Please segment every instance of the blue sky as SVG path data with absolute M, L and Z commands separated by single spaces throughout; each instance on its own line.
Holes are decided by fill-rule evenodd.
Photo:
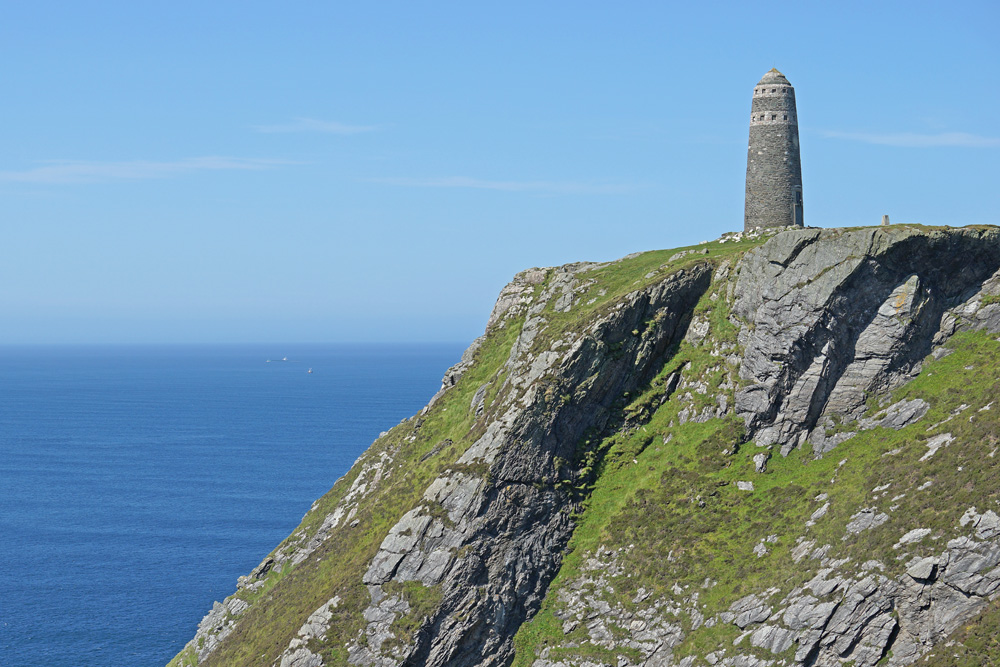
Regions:
M 631 252 L 693 244 L 742 227 L 748 113 L 753 85 L 774 65 L 797 87 L 806 224 L 823 227 L 874 224 L 887 212 L 893 221 L 943 224 L 1000 223 L 1000 53 L 995 34 L 1000 12 L 991 2 L 934 3 L 402 2 L 158 2 L 39 2 L 5 2 L 0 30 L 0 226 L 0 343 L 181 342 L 466 341 L 480 334 L 497 292 L 517 270 L 581 260 L 610 260 Z

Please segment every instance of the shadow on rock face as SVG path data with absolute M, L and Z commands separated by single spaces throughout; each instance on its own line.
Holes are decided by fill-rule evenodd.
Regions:
M 804 444 L 823 418 L 833 416 L 854 421 L 864 413 L 866 396 L 891 390 L 919 372 L 920 364 L 940 338 L 943 315 L 978 293 L 1000 268 L 1000 234 L 995 230 L 916 231 L 906 228 L 790 231 L 779 234 L 744 258 L 736 288 L 734 313 L 743 320 L 740 337 L 745 352 L 740 376 L 750 383 L 736 396 L 736 408 L 760 446 L 778 445 L 783 453 Z M 829 446 L 817 433 L 818 452 Z

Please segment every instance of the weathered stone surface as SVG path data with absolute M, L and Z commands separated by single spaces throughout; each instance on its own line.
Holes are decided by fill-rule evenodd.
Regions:
M 349 646 L 351 663 L 365 665 L 411 662 L 426 665 L 503 665 L 511 658 L 513 630 L 539 605 L 573 527 L 566 511 L 570 498 L 544 482 L 556 476 L 555 457 L 570 459 L 579 436 L 589 428 L 602 428 L 614 399 L 652 377 L 667 350 L 684 337 L 695 304 L 711 281 L 712 265 L 701 264 L 671 275 L 648 288 L 631 294 L 621 306 L 591 324 L 575 341 L 540 352 L 532 347 L 543 322 L 540 308 L 529 306 L 525 324 L 507 362 L 508 378 L 500 393 L 508 398 L 504 406 L 490 406 L 495 415 L 481 437 L 459 458 L 460 465 L 489 465 L 489 481 L 457 471 L 436 479 L 424 493 L 425 505 L 412 509 L 389 532 L 363 580 L 374 590 L 366 641 Z M 380 614 L 377 589 L 390 581 L 415 581 L 444 588 L 444 599 L 431 620 L 436 632 L 419 635 L 420 641 L 400 655 L 384 656 L 372 638 L 391 637 L 395 615 Z M 559 280 L 550 283 L 536 305 L 556 298 L 564 309 L 579 271 L 564 271 Z M 571 392 L 573 400 L 553 407 L 536 388 L 542 379 Z M 509 316 L 519 297 L 509 296 L 510 305 L 494 317 Z M 430 508 L 439 507 L 447 513 L 447 522 Z M 640 327 L 648 329 L 640 338 L 631 333 Z M 601 635 L 599 624 L 590 630 Z M 458 559 L 459 549 L 469 555 Z M 512 288 L 508 295 L 523 293 Z
M 725 489 L 746 504 L 778 492 L 767 464 L 770 453 L 808 445 L 819 457 L 863 429 L 908 429 L 926 443 L 925 463 L 945 446 L 965 446 L 967 432 L 915 425 L 932 406 L 918 398 L 867 411 L 869 406 L 918 371 L 926 355 L 961 330 L 1000 331 L 1000 311 L 990 298 L 1000 294 L 1000 238 L 996 230 L 919 231 L 897 227 L 861 230 L 803 230 L 778 233 L 742 260 L 715 268 L 696 251 L 683 251 L 698 263 L 674 274 L 650 270 L 643 287 L 596 313 L 578 330 L 550 335 L 550 313 L 574 313 L 593 265 L 529 270 L 504 289 L 490 318 L 490 328 L 521 317 L 525 322 L 501 372 L 469 392 L 457 411 L 476 422 L 472 444 L 445 463 L 439 457 L 460 439 L 428 443 L 421 460 L 440 466 L 413 507 L 399 509 L 359 582 L 367 586 L 367 605 L 355 611 L 365 628 L 336 644 L 355 665 L 507 666 L 512 658 L 514 633 L 538 608 L 560 566 L 579 506 L 557 484 L 561 461 L 572 460 L 583 433 L 602 431 L 625 393 L 645 386 L 680 341 L 711 360 L 715 381 L 693 374 L 689 364 L 667 376 L 660 402 L 677 401 L 677 422 L 702 423 L 737 413 L 760 449 L 734 469 Z M 615 578 L 631 576 L 617 560 L 626 544 L 588 554 L 578 579 L 559 588 L 556 631 L 619 656 L 615 667 L 721 665 L 893 666 L 913 663 L 984 608 L 1000 588 L 1000 517 L 986 499 L 960 516 L 961 538 L 940 528 L 916 528 L 895 503 L 907 494 L 935 494 L 917 475 L 912 487 L 871 481 L 857 506 L 845 506 L 843 493 L 810 491 L 790 533 L 779 527 L 756 534 L 744 554 L 759 566 L 799 568 L 806 583 L 782 593 L 770 588 L 709 609 L 698 600 L 699 584 L 681 581 L 654 593 L 641 587 L 623 602 L 614 594 Z M 314 558 L 323 544 L 358 525 L 359 509 L 388 476 L 396 449 L 361 459 L 348 492 L 311 533 L 296 535 L 239 582 L 241 590 L 255 591 L 270 575 Z M 337 596 L 315 609 L 301 611 L 298 633 L 267 662 L 282 667 L 322 667 L 319 649 L 339 613 Z M 216 605 L 200 626 L 194 645 L 202 658 L 231 638 L 250 607 L 236 596 Z M 674 657 L 688 633 L 723 622 L 741 637 L 703 656 Z M 716 340 L 715 320 L 693 311 L 713 275 L 727 284 L 713 286 L 708 302 L 729 301 L 740 342 Z M 418 618 L 397 585 L 415 582 L 435 588 L 442 601 Z M 604 658 L 568 658 L 546 648 L 538 654 L 535 667 L 605 665 Z M 437 401 L 472 368 L 479 340 L 446 375 Z M 692 493 L 676 511 L 702 511 L 714 491 L 692 481 Z M 892 544 L 892 549 L 850 562 L 838 550 L 871 543 Z M 400 620 L 419 625 L 412 642 L 400 642 Z M 644 422 L 630 417 L 613 432 L 640 433 Z M 963 420 L 981 415 L 965 404 L 944 420 Z M 829 483 L 844 484 L 844 457 Z M 656 434 L 655 447 L 670 447 L 672 438 Z M 884 456 L 911 456 L 913 447 L 896 449 Z M 940 465 L 940 458 L 921 465 L 928 471 Z
M 903 535 L 893 548 L 897 549 L 903 546 L 911 543 L 918 542 L 928 535 L 930 535 L 932 531 L 929 529 L 923 529 L 920 528 L 909 531 Z
M 898 227 L 851 230 L 794 230 L 780 233 L 741 260 L 733 312 L 745 323 L 739 336 L 744 352 L 740 373 L 748 385 L 736 394 L 736 407 L 759 445 L 779 445 L 783 454 L 800 445 L 826 414 L 855 420 L 864 409 L 864 395 L 893 389 L 919 370 L 922 359 L 930 352 L 945 312 L 979 293 L 1000 267 L 1000 235 L 993 229 L 930 232 Z
M 815 525 L 816 522 L 821 518 L 826 515 L 830 507 L 830 503 L 827 502 L 814 512 L 806 523 L 807 526 Z
M 813 596 L 805 595 L 795 599 L 784 612 L 782 619 L 784 625 L 793 630 L 817 630 L 823 628 L 838 605 L 836 602 L 821 602 Z
M 755 86 L 752 99 L 747 160 L 744 231 L 760 228 L 781 227 L 804 224 L 802 186 L 797 118 L 794 89 L 780 72 L 772 68 Z
M 869 429 L 877 427 L 888 428 L 898 430 L 921 419 L 929 409 L 931 405 L 922 399 L 905 400 L 894 404 L 870 418 L 859 420 L 859 424 L 862 429 Z
M 794 631 L 784 628 L 765 625 L 755 631 L 750 638 L 750 643 L 754 646 L 769 650 L 774 653 L 782 653 L 793 645 L 796 634 Z
M 720 620 L 736 623 L 750 633 L 750 644 L 779 654 L 796 644 L 794 665 L 834 667 L 844 663 L 867 667 L 883 663 L 894 667 L 911 664 L 983 608 L 1000 587 L 1000 534 L 994 534 L 990 540 L 983 542 L 968 536 L 951 540 L 943 553 L 911 559 L 903 576 L 891 580 L 879 574 L 856 573 L 846 576 L 833 576 L 833 568 L 825 568 L 806 586 L 814 594 L 794 593 L 784 601 L 787 605 L 782 612 L 765 615 L 761 609 L 765 601 L 753 594 L 737 601 Z M 985 519 L 987 532 L 993 530 L 994 519 L 971 508 L 958 523 L 977 537 Z
M 944 338 L 957 331 L 984 330 L 993 333 L 1000 333 L 1000 303 L 995 301 L 995 297 L 1000 296 L 1000 269 L 994 275 L 984 282 L 980 289 L 970 296 L 967 301 L 949 310 L 942 320 L 940 335 Z M 994 297 L 993 302 L 984 306 L 983 301 L 988 297 Z
M 928 450 L 919 460 L 921 461 L 925 461 L 932 457 L 938 450 L 949 445 L 949 444 L 955 440 L 951 433 L 944 433 L 930 438 L 926 443 Z
M 938 562 L 937 558 L 932 557 L 918 558 L 908 567 L 906 573 L 912 578 L 916 580 L 929 580 L 933 579 L 938 567 Z
M 882 512 L 878 512 L 877 508 L 865 508 L 860 511 L 851 517 L 851 521 L 847 524 L 846 529 L 849 534 L 857 534 L 863 531 L 879 526 L 888 521 L 889 516 Z
M 280 663 L 280 667 L 322 667 L 323 663 L 322 657 L 313 653 L 306 648 L 302 647 L 298 647 L 292 653 L 283 656 Z
M 742 629 L 747 627 L 749 624 L 762 622 L 768 618 L 772 612 L 772 608 L 767 604 L 765 599 L 755 594 L 751 594 L 733 603 L 729 608 L 729 612 L 735 615 L 733 622 Z

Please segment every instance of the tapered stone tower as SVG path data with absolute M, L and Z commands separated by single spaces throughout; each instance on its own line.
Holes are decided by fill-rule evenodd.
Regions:
M 745 208 L 745 231 L 760 227 L 765 228 L 804 224 L 801 170 L 796 108 L 794 89 L 782 73 L 772 67 L 755 87 L 752 101 L 747 164 Z

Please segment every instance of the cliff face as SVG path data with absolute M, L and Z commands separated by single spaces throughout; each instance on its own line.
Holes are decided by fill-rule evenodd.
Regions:
M 791 230 L 754 237 L 739 235 L 686 250 L 643 253 L 614 262 L 525 271 L 503 290 L 486 327 L 425 410 L 383 435 L 309 512 L 300 526 L 204 618 L 194 639 L 171 665 L 534 665 L 776 665 L 981 664 L 983 655 L 1000 655 L 989 629 L 1000 614 L 990 603 L 1000 584 L 1000 419 L 993 398 L 1000 390 L 1000 229 L 891 227 L 850 230 Z

